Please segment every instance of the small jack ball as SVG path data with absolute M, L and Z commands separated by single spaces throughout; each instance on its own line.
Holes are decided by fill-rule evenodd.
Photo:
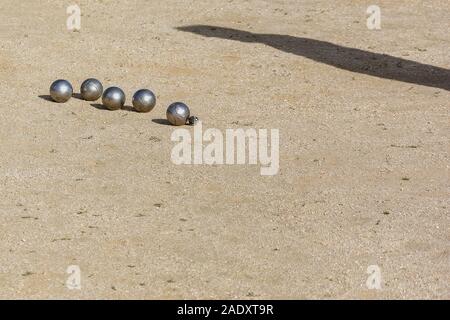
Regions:
M 125 95 L 123 91 L 119 88 L 117 87 L 110 87 L 105 90 L 102 97 L 102 102 L 104 106 L 110 110 L 116 110 L 120 109 L 124 106 L 125 102 Z
M 50 89 L 50 95 L 55 102 L 61 103 L 66 102 L 72 97 L 73 91 L 72 85 L 66 80 L 59 79 L 61 80 L 57 80 L 51 84 Z
M 83 99 L 87 101 L 94 101 L 98 99 L 102 96 L 103 91 L 103 87 L 100 81 L 96 79 L 90 78 L 83 82 L 80 88 L 80 92 Z
M 185 125 L 190 115 L 190 111 L 188 106 L 185 104 L 181 102 L 175 102 L 169 106 L 166 113 L 167 119 L 170 123 L 171 124 L 177 126 Z
M 196 116 L 190 116 L 188 119 L 189 126 L 190 125 L 192 126 L 197 124 L 199 120 L 200 119 Z
M 133 95 L 132 102 L 134 109 L 139 112 L 149 112 L 155 107 L 156 103 L 156 98 L 153 92 L 147 89 L 143 89 L 139 90 Z

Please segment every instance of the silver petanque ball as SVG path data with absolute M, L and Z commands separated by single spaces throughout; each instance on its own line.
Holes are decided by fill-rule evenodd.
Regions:
M 116 110 L 120 109 L 124 106 L 125 102 L 125 95 L 123 91 L 120 88 L 116 87 L 108 87 L 104 92 L 102 98 L 102 102 L 104 106 L 110 110 Z
M 153 92 L 147 89 L 141 89 L 136 92 L 133 96 L 132 101 L 133 106 L 137 112 L 149 112 L 155 107 L 156 103 L 156 98 Z
M 84 100 L 89 101 L 94 101 L 98 99 L 102 96 L 103 91 L 103 87 L 100 81 L 96 79 L 90 78 L 89 78 L 82 83 L 80 90 L 81 95 Z
M 57 80 L 51 84 L 50 89 L 50 95 L 55 102 L 62 103 L 67 101 L 72 97 L 73 91 L 72 85 L 66 80 L 59 79 L 61 80 Z
M 167 119 L 170 123 L 171 124 L 177 126 L 185 125 L 190 115 L 190 111 L 188 106 L 185 104 L 181 102 L 175 102 L 169 106 L 166 113 Z

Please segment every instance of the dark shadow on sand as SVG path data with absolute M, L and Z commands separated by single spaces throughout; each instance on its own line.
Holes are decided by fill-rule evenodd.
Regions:
M 54 102 L 56 103 L 51 97 L 50 95 L 39 95 L 38 97 L 44 100 Z M 81 95 L 80 93 L 73 93 L 72 96 L 72 98 L 79 99 L 77 100 L 81 100 L 85 101 L 84 100 Z
M 99 110 L 110 111 L 117 111 L 122 110 L 130 112 L 137 112 L 133 107 L 125 105 L 125 106 L 120 109 L 115 110 L 111 110 L 104 106 L 104 105 L 97 103 L 92 103 L 91 106 Z
M 51 97 L 50 95 L 39 95 L 38 97 L 42 99 L 47 101 L 56 103 Z
M 110 110 L 103 105 L 98 103 L 91 103 L 93 104 L 89 104 L 93 107 L 99 110 L 109 111 L 113 111 L 114 110 Z
M 349 71 L 373 76 L 381 78 L 395 80 L 408 83 L 438 88 L 450 91 L 450 70 L 445 68 L 438 67 L 388 55 L 342 46 L 324 41 L 287 35 L 269 34 L 257 34 L 245 31 L 214 26 L 202 25 L 193 25 L 176 28 L 181 31 L 189 32 L 206 37 L 212 37 L 250 43 L 261 43 L 285 52 L 308 58 L 315 61 Z
M 122 110 L 130 112 L 137 112 L 134 108 L 134 107 L 126 105 L 125 105 L 120 109 Z
M 166 119 L 152 119 L 152 122 L 162 125 L 169 125 L 169 126 L 171 125 L 169 121 Z
M 73 92 L 72 97 L 79 100 L 83 100 L 84 101 L 83 97 L 82 97 L 81 93 L 74 93 Z

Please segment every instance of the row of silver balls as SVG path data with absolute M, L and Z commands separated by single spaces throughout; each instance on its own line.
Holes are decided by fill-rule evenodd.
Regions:
M 82 98 L 87 101 L 95 101 L 102 96 L 102 103 L 108 110 L 117 110 L 123 108 L 126 99 L 123 90 L 117 87 L 110 87 L 103 91 L 103 85 L 98 79 L 89 78 L 83 82 L 80 88 L 80 93 Z M 166 114 L 169 123 L 176 126 L 187 124 L 194 125 L 199 119 L 194 116 L 190 116 L 190 111 L 188 106 L 181 102 L 175 102 L 168 107 Z M 134 93 L 132 100 L 133 107 L 138 112 L 149 112 L 156 106 L 156 97 L 153 92 L 147 89 L 141 89 Z M 62 103 L 66 102 L 73 96 L 73 87 L 69 81 L 60 79 L 52 83 L 50 87 L 50 95 L 55 102 Z

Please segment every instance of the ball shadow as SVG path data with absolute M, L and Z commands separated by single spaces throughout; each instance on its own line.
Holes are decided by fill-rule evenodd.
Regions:
M 109 111 L 113 111 L 114 110 L 110 110 L 103 105 L 98 103 L 91 103 L 93 104 L 89 104 L 93 107 L 99 110 Z
M 126 106 L 126 105 L 121 108 L 122 109 L 112 110 L 108 109 L 107 107 L 102 104 L 98 103 L 92 103 L 91 106 L 99 110 L 110 111 L 115 111 L 122 110 L 130 112 L 137 112 L 134 108 L 130 106 Z
M 137 112 L 137 110 L 136 110 L 131 106 L 124 105 L 121 109 L 122 110 L 130 112 Z
M 38 97 L 42 99 L 47 101 L 56 103 L 51 97 L 50 95 L 39 95 Z
M 83 97 L 82 97 L 81 93 L 73 93 L 72 97 L 79 100 L 83 100 L 84 101 Z
M 166 125 L 171 126 L 170 122 L 166 119 L 152 119 L 152 122 L 162 125 Z

